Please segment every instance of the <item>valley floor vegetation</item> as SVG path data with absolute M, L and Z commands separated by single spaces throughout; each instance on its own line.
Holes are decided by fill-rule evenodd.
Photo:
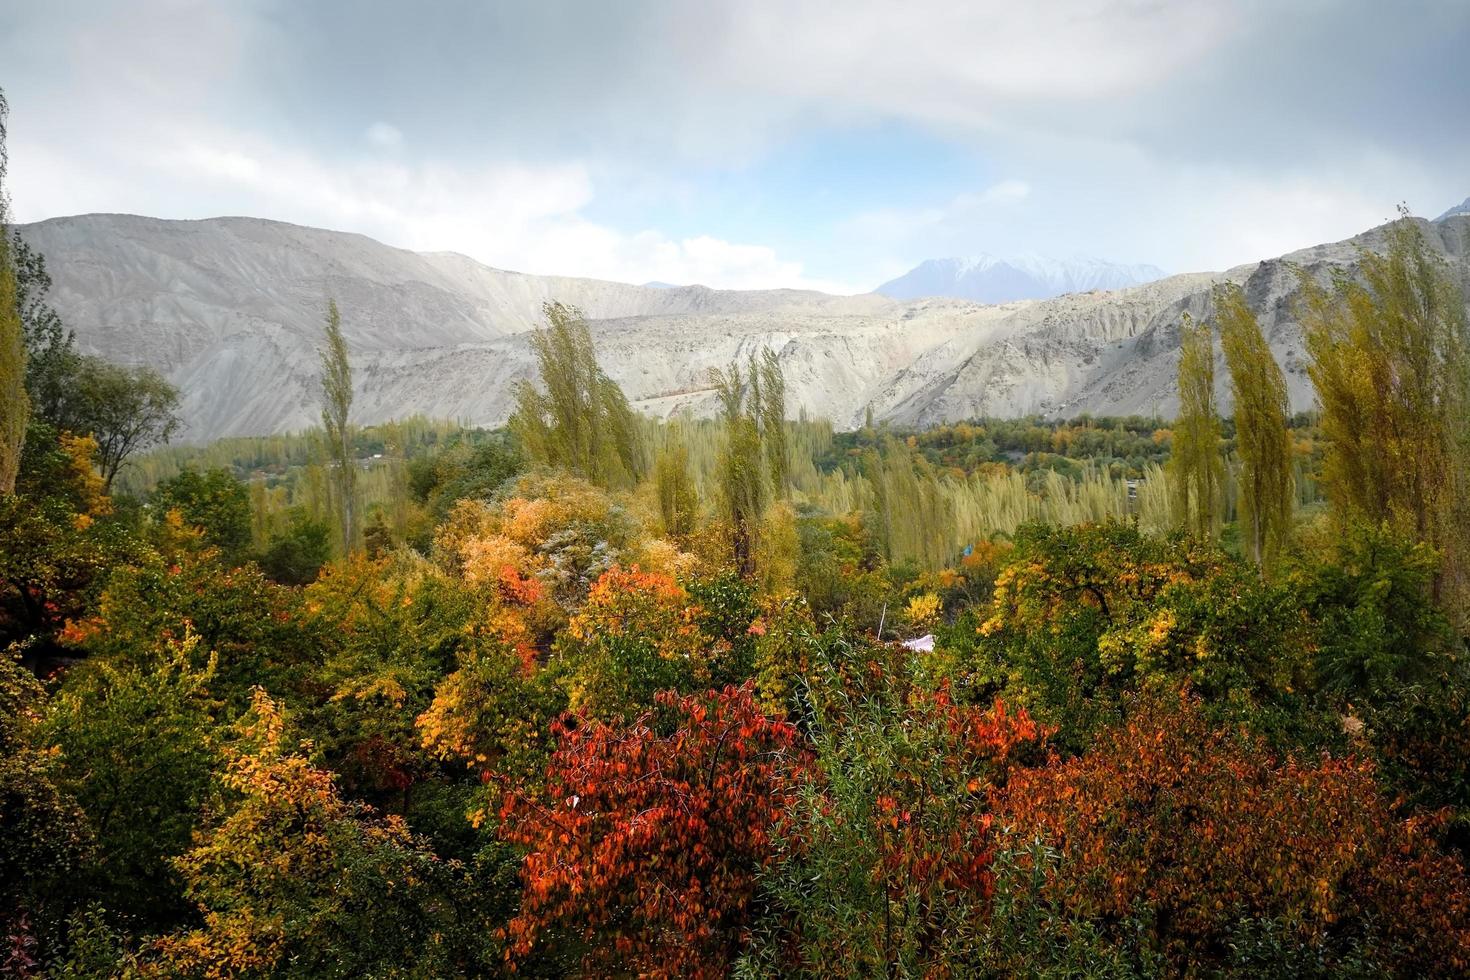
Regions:
M 1466 662 L 1470 393 L 1463 284 L 1403 222 L 1356 279 L 1306 284 L 1305 321 L 1321 412 L 1289 418 L 1280 373 L 1240 293 L 1222 287 L 1209 318 L 1183 323 L 1179 419 L 980 420 L 915 433 L 791 418 L 779 359 L 766 352 L 711 377 L 717 416 L 657 423 L 639 416 L 602 370 L 578 311 L 552 304 L 534 345 L 541 369 L 505 431 L 423 421 L 354 428 L 350 360 L 335 306 L 325 315 L 320 432 L 142 452 L 171 433 L 176 397 L 161 379 L 87 362 L 44 303 L 44 261 L 7 236 L 0 247 L 0 864 L 0 973 L 52 977 L 810 977 L 1457 976 L 1470 970 L 1470 677 Z M 1216 361 L 1234 386 L 1234 419 L 1216 417 Z

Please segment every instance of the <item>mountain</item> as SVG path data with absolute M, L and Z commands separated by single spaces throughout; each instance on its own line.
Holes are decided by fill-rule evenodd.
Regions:
M 925 261 L 904 275 L 879 286 L 875 292 L 896 299 L 914 299 L 933 296 L 966 299 L 983 303 L 999 303 L 1024 299 L 1045 299 L 1070 293 L 1120 289 L 1164 278 L 1164 272 L 1153 265 L 1126 265 L 1088 258 L 1057 260 L 1031 255 L 1006 258 L 982 254 L 978 257 L 933 259 Z
M 1300 331 L 1292 316 L 1296 264 L 1323 278 L 1382 243 L 1381 230 L 1220 273 L 1190 273 L 1110 292 L 1094 291 L 992 304 L 945 298 L 897 299 L 875 294 L 845 297 L 795 290 L 733 291 L 694 286 L 656 287 L 501 271 L 454 253 L 412 253 L 357 235 L 249 218 L 176 221 L 98 213 L 23 225 L 19 232 L 46 257 L 54 282 L 51 300 L 87 351 L 121 362 L 153 364 L 181 387 L 187 440 L 305 429 L 318 421 L 317 353 L 327 296 L 337 298 L 355 372 L 355 420 L 368 424 L 417 413 L 496 426 L 509 417 L 514 383 L 535 373 L 526 333 L 540 322 L 542 304 L 552 298 L 583 308 L 604 366 L 640 410 L 658 416 L 715 410 L 708 370 L 768 347 L 778 354 L 788 379 L 789 411 L 827 417 L 843 428 L 859 424 L 870 407 L 876 418 L 921 425 L 981 416 L 1173 413 L 1181 316 L 1208 317 L 1212 286 L 1225 280 L 1242 284 L 1287 374 L 1293 407 L 1308 408 L 1312 401 Z M 1460 261 L 1467 255 L 1470 215 L 1454 215 L 1423 226 L 1434 246 Z
M 1442 221 L 1451 217 L 1462 215 L 1470 215 L 1470 196 L 1465 201 L 1458 205 L 1452 207 L 1445 212 L 1436 219 L 1437 222 Z

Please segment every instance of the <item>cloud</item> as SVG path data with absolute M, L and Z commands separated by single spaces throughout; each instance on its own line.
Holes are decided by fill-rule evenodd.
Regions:
M 651 229 L 629 234 L 586 219 L 581 213 L 596 197 L 587 167 L 576 164 L 543 167 L 499 163 L 468 170 L 434 164 L 413 165 L 375 160 L 336 166 L 304 153 L 224 131 L 205 134 L 195 130 L 160 149 L 158 165 L 184 179 L 211 182 L 220 193 L 253 201 L 254 213 L 291 216 L 300 223 L 357 230 L 395 246 L 425 251 L 457 251 L 497 267 L 540 274 L 574 275 L 633 282 L 652 280 L 726 288 L 808 287 L 836 292 L 858 292 L 857 286 L 806 277 L 801 262 L 781 258 L 770 247 L 729 242 L 707 235 L 676 239 Z
M 368 127 L 364 135 L 370 144 L 383 148 L 395 148 L 401 145 L 403 141 L 403 134 L 397 127 L 382 121 L 377 121 Z
M 1311 0 L 1052 0 L 1048 3 L 854 0 L 837 8 L 823 0 L 626 1 L 552 0 L 518 6 L 453 0 L 421 7 L 390 0 L 236 0 L 55 0 L 0 10 L 0 59 L 12 108 L 12 195 L 18 217 L 121 209 L 181 218 L 244 212 L 362 232 L 408 248 L 455 249 L 504 267 L 630 279 L 737 285 L 871 286 L 901 262 L 978 251 L 1082 252 L 1182 269 L 1215 267 L 1349 234 L 1387 215 L 1400 198 L 1430 214 L 1464 198 L 1470 131 L 1458 124 L 1469 79 L 1470 7 L 1460 0 Z M 733 193 L 729 188 L 822 142 L 866 131 L 968 157 L 945 173 L 891 172 L 841 213 L 811 215 L 802 205 L 829 190 L 820 176 Z M 832 169 L 879 173 L 885 148 L 857 145 L 855 160 L 833 155 Z

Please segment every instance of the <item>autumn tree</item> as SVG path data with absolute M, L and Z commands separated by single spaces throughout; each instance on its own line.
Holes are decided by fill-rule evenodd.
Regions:
M 537 361 L 540 386 L 524 380 L 516 388 L 516 410 L 509 423 L 532 459 L 545 465 L 564 468 L 602 487 L 621 487 L 632 483 L 644 473 L 644 452 L 635 414 L 620 387 L 601 369 L 585 318 L 579 309 L 550 301 L 542 307 L 548 325 L 530 333 L 530 344 Z
M 1300 597 L 1286 584 L 1266 582 L 1249 565 L 1194 537 L 1148 537 L 1131 523 L 1074 526 L 1028 525 L 1018 533 L 1014 551 L 997 578 L 989 616 L 979 625 L 980 647 L 972 671 L 1000 682 L 1002 692 L 1059 729 L 1057 739 L 1072 748 L 1085 748 L 1098 728 L 1117 716 L 1124 699 L 1135 691 L 1170 688 L 1186 682 L 1205 698 L 1210 709 L 1231 718 L 1279 727 L 1310 727 L 1316 720 L 1296 698 L 1309 674 L 1311 640 L 1302 621 Z
M 1059 859 L 1040 868 L 1039 896 L 1052 921 L 1088 920 L 1116 944 L 1137 937 L 1166 954 L 1172 974 L 1214 974 L 1231 966 L 1256 973 L 1230 956 L 1250 955 L 1236 939 L 1251 933 L 1273 936 L 1275 967 L 1290 957 L 1323 963 L 1327 971 L 1365 963 L 1373 975 L 1460 976 L 1470 965 L 1470 885 L 1457 858 L 1439 851 L 1425 822 L 1400 817 L 1375 784 L 1373 767 L 1362 760 L 1281 756 L 1235 726 L 1217 727 L 1190 697 L 1166 694 L 1134 704 L 1127 720 L 1103 733 L 1093 747 L 1076 758 L 1014 773 L 1000 795 L 1000 816 L 1012 829 L 1016 846 L 1038 841 Z
M 1218 534 L 1223 495 L 1223 464 L 1220 454 L 1220 432 L 1214 392 L 1214 359 L 1211 329 L 1206 322 L 1195 323 L 1186 313 L 1181 328 L 1181 350 L 1178 372 L 1180 413 L 1174 427 L 1171 474 L 1175 487 L 1175 521 L 1196 537 L 1211 540 Z
M 475 921 L 472 906 L 457 892 L 462 873 L 453 863 L 440 861 L 397 817 L 378 818 L 368 807 L 343 799 L 330 773 L 312 765 L 291 738 L 282 706 L 257 688 L 234 743 L 225 748 L 226 762 L 219 779 L 229 805 L 198 837 L 194 847 L 177 861 L 186 897 L 198 905 L 200 926 L 178 930 L 158 939 L 148 956 L 166 975 L 213 977 L 291 973 L 316 976 L 377 975 L 392 971 L 410 949 L 418 969 L 433 976 L 476 972 L 477 946 L 484 947 L 487 924 Z
M 987 708 L 957 703 L 946 690 L 933 691 L 915 683 L 913 666 L 881 649 L 850 648 L 841 643 L 814 663 L 803 727 L 812 732 L 817 764 L 802 785 L 778 829 L 776 852 L 761 891 L 770 913 L 748 958 L 748 974 L 775 976 L 964 976 L 974 974 L 993 889 L 992 864 L 998 829 L 991 815 L 990 793 L 1004 784 L 1012 767 L 1033 758 L 1043 730 L 1022 711 L 1015 713 L 999 702 Z
M 656 691 L 671 689 L 686 692 L 707 686 L 711 682 L 713 642 L 699 627 L 696 604 L 672 576 L 616 567 L 603 574 L 591 588 L 585 605 L 569 622 L 557 645 L 557 656 L 564 662 L 565 680 L 573 708 L 584 708 L 600 717 L 609 718 L 621 714 L 629 718 L 651 703 Z
M 1362 252 L 1356 277 L 1340 271 L 1326 288 L 1303 272 L 1303 318 L 1312 379 L 1322 406 L 1321 427 L 1329 445 L 1322 478 L 1335 509 L 1343 517 L 1386 523 L 1436 547 L 1443 556 L 1444 570 L 1436 589 L 1456 606 L 1457 619 L 1470 613 L 1470 441 L 1470 353 L 1465 296 L 1451 271 L 1432 249 L 1419 225 L 1406 215 L 1386 229 L 1386 252 Z
M 356 514 L 356 461 L 353 446 L 354 431 L 350 421 L 350 414 L 353 397 L 353 381 L 347 346 L 341 327 L 341 316 L 333 298 L 328 303 L 325 325 L 325 345 L 320 351 L 322 416 L 328 461 L 332 472 L 333 493 L 341 529 L 344 555 L 352 552 L 357 540 Z
M 26 386 L 26 344 L 18 300 L 16 275 L 12 257 L 5 179 L 7 158 L 6 145 L 6 128 L 8 108 L 4 95 L 0 90 L 0 494 L 13 493 L 19 472 L 30 412 L 30 401 Z
M 1217 287 L 1213 296 L 1223 352 L 1230 374 L 1236 436 L 1236 452 L 1240 459 L 1239 504 L 1240 521 L 1252 559 L 1263 569 L 1271 569 L 1290 531 L 1295 490 L 1292 472 L 1292 443 L 1288 427 L 1289 401 L 1285 378 L 1240 287 L 1231 284 Z
M 522 871 L 524 886 L 520 913 L 510 924 L 511 953 L 520 961 L 536 957 L 547 931 L 560 928 L 588 942 L 586 969 L 593 975 L 634 974 L 653 977 L 726 977 L 752 920 L 758 873 L 769 855 L 774 825 L 795 791 L 797 775 L 804 763 L 795 727 L 762 715 L 746 687 L 681 698 L 667 691 L 656 698 L 663 720 L 647 715 L 622 725 L 574 717 L 556 727 L 557 744 L 541 792 L 510 794 L 502 810 L 502 836 L 528 849 Z

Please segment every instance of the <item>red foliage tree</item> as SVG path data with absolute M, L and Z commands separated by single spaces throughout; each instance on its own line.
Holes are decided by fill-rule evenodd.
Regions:
M 628 726 L 606 724 L 570 715 L 555 727 L 558 744 L 548 768 L 544 792 L 534 795 L 510 792 L 501 810 L 503 836 L 528 848 L 522 871 L 524 889 L 520 914 L 509 924 L 509 957 L 526 957 L 545 930 L 558 927 L 580 934 L 590 945 L 588 966 L 595 972 L 619 967 L 648 977 L 724 977 L 748 927 L 756 875 L 770 851 L 772 828 L 791 798 L 806 760 L 794 726 L 762 715 L 748 686 L 681 698 L 668 691 L 657 695 L 658 715 L 646 714 Z
M 1060 861 L 1047 872 L 1046 897 L 1069 915 L 1116 923 L 1145 910 L 1156 945 L 1184 972 L 1210 971 L 1234 929 L 1244 922 L 1276 922 L 1299 947 L 1320 948 L 1343 936 L 1360 936 L 1379 965 L 1407 975 L 1463 974 L 1470 966 L 1470 885 L 1457 859 L 1438 849 L 1422 820 L 1402 820 L 1376 785 L 1371 764 L 1356 759 L 1280 759 L 1253 735 L 1212 726 L 1192 698 L 1182 697 L 1136 705 L 1126 723 L 1104 733 L 1091 751 L 1065 762 L 1015 773 L 999 797 L 1001 816 L 1025 840 L 1040 840 L 1060 852 Z

